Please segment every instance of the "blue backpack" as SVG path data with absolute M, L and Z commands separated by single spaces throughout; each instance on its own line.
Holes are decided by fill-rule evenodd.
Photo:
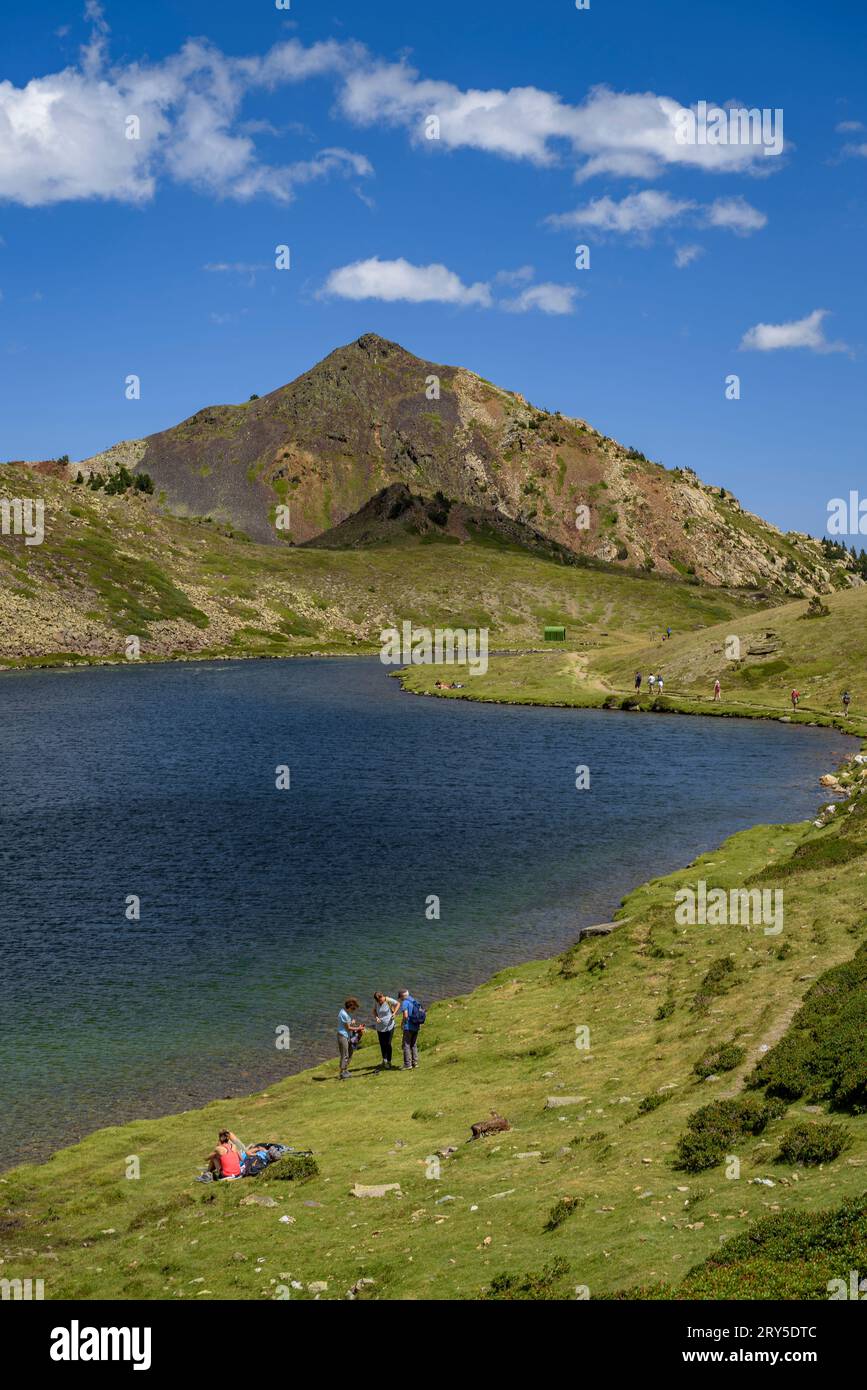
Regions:
M 408 1017 L 408 1023 L 411 1030 L 417 1030 L 423 1025 L 426 1020 L 426 1011 L 419 1001 L 412 999 Z

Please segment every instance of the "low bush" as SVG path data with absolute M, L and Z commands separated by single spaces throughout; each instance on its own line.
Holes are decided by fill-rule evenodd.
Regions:
M 694 1064 L 693 1071 L 697 1076 L 703 1079 L 719 1073 L 733 1070 L 740 1066 L 745 1059 L 746 1055 L 745 1049 L 734 1044 L 728 1043 L 719 1045 L 709 1051 Z
M 867 946 L 862 945 L 851 960 L 826 971 L 808 991 L 786 1034 L 758 1063 L 747 1083 L 752 1087 L 765 1089 L 767 1095 L 792 1100 L 804 1097 L 814 1102 L 827 1101 L 836 1109 L 856 1114 L 867 1112 Z
M 748 1136 L 761 1134 L 772 1119 L 779 1118 L 786 1108 L 781 1101 L 762 1101 L 755 1097 L 740 1097 L 712 1102 L 696 1111 L 687 1121 L 687 1131 L 678 1141 L 674 1166 L 686 1172 L 700 1172 L 715 1166 L 723 1160 L 734 1144 Z
M 538 1300 L 555 1298 L 555 1286 L 569 1274 L 569 1264 L 563 1258 L 557 1258 L 537 1272 L 518 1274 L 503 1273 L 494 1277 L 488 1287 L 480 1296 L 486 1300 Z
M 800 1123 L 785 1132 L 775 1161 L 790 1164 L 816 1165 L 832 1161 L 851 1145 L 853 1139 L 845 1126 L 831 1122 Z

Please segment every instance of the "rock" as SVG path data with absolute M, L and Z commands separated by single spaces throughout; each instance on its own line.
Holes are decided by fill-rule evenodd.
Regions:
M 586 1097 L 574 1096 L 549 1096 L 546 1101 L 545 1109 L 553 1109 L 560 1106 L 575 1105 L 586 1102 Z
M 457 1146 L 449 1146 L 437 1151 L 440 1157 L 446 1158 L 457 1151 Z
M 286 1224 L 295 1224 L 295 1218 L 289 1215 L 284 1215 L 279 1218 L 279 1222 Z
M 538 1158 L 542 1156 L 542 1151 L 528 1151 L 526 1152 L 520 1152 L 515 1156 L 520 1160 Z
M 275 1207 L 278 1205 L 275 1199 L 265 1195 L 252 1194 L 240 1200 L 239 1206 L 257 1205 L 267 1207 Z
M 774 1180 L 758 1177 L 751 1180 L 751 1183 L 771 1187 L 775 1186 Z
M 390 1183 L 375 1185 L 364 1185 L 356 1183 L 351 1190 L 351 1195 L 360 1198 L 378 1198 L 386 1196 L 390 1192 L 395 1192 L 402 1195 L 400 1183 Z
M 327 1291 L 328 1287 L 327 1281 L 315 1281 L 307 1284 L 307 1291 L 311 1293 L 319 1293 Z
M 819 777 L 820 785 L 828 787 L 839 787 L 839 779 L 835 776 L 831 774 L 825 774 Z
M 248 1258 L 244 1253 L 240 1252 L 234 1252 L 232 1257 L 235 1262 L 246 1262 Z

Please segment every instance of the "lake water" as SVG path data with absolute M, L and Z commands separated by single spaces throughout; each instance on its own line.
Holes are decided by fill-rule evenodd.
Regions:
M 803 819 L 819 804 L 818 775 L 834 766 L 850 745 L 841 735 L 774 723 L 497 706 L 411 697 L 375 659 L 190 664 L 2 674 L 0 681 L 3 751 L 0 763 L 0 1164 L 40 1156 L 107 1123 L 178 1110 L 256 1088 L 331 1053 L 337 1010 L 347 992 L 359 996 L 366 1012 L 375 987 L 392 994 L 404 983 L 426 1001 L 471 987 L 507 964 L 553 953 L 574 939 L 580 926 L 608 919 L 630 887 L 679 866 L 745 825 Z M 575 790 L 576 765 L 590 767 L 590 790 Z M 140 920 L 126 920 L 129 895 L 140 898 Z M 440 920 L 425 917 L 430 894 L 440 898 Z M 281 765 L 291 769 L 288 791 L 274 785 Z M 289 1028 L 290 1050 L 274 1046 L 280 1028 Z

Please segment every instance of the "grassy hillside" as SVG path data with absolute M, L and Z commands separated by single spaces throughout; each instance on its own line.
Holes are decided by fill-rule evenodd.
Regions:
M 125 638 L 139 635 L 142 659 L 196 655 L 287 655 L 312 651 L 378 651 L 380 629 L 409 620 L 421 625 L 489 627 L 492 647 L 539 647 L 544 622 L 563 619 L 595 640 L 599 633 L 654 629 L 665 620 L 690 628 L 733 619 L 754 610 L 755 597 L 651 576 L 638 577 L 603 565 L 566 567 L 492 534 L 460 544 L 451 536 L 401 534 L 391 544 L 338 551 L 255 544 L 228 527 L 166 515 L 155 500 L 138 493 L 113 496 L 22 468 L 0 468 L 0 497 L 34 497 L 45 501 L 45 539 L 41 545 L 25 546 L 23 536 L 0 535 L 0 661 L 13 665 L 30 661 L 123 659 Z
M 742 612 L 736 620 L 712 624 L 699 631 L 662 615 L 651 641 L 635 627 L 595 636 L 569 629 L 566 644 L 552 645 L 552 655 L 519 654 L 494 657 L 486 674 L 464 680 L 461 692 L 447 692 L 441 697 L 582 706 L 607 704 L 648 710 L 791 719 L 795 722 L 831 724 L 858 733 L 867 733 L 867 586 L 824 597 L 825 617 L 807 617 L 808 603 L 802 600 L 756 613 Z M 405 688 L 416 693 L 437 694 L 435 681 L 460 679 L 454 667 L 415 667 L 400 674 Z M 664 675 L 664 696 L 651 699 L 646 680 L 650 673 Z M 739 639 L 740 660 L 729 659 L 725 654 L 730 637 Z M 844 688 L 851 692 L 850 718 L 844 719 L 840 696 Z M 791 688 L 799 688 L 802 698 L 794 717 L 790 701 Z M 713 682 L 719 676 L 722 688 L 721 702 L 713 702 Z M 634 672 L 643 674 L 642 694 L 635 698 Z M 670 624 L 673 638 L 662 642 L 661 633 Z
M 102 1131 L 39 1166 L 25 1166 L 0 1178 L 0 1238 L 4 1277 L 45 1277 L 46 1298 L 271 1299 L 287 1289 L 291 1298 L 448 1299 L 488 1296 L 574 1298 L 580 1286 L 596 1298 L 645 1287 L 669 1298 L 685 1287 L 696 1297 L 805 1297 L 867 1260 L 863 1221 L 849 1230 L 846 1247 L 816 1235 L 831 1219 L 819 1214 L 867 1189 L 867 1114 L 839 1113 L 850 1147 L 823 1166 L 777 1160 L 782 1142 L 794 1125 L 822 1123 L 834 1101 L 805 1093 L 780 1104 L 780 1117 L 734 1143 L 741 1174 L 729 1179 L 721 1161 L 696 1174 L 673 1167 L 690 1117 L 710 1102 L 741 1095 L 755 1068 L 791 1030 L 808 991 L 867 940 L 864 889 L 867 867 L 867 771 L 853 764 L 846 776 L 848 798 L 829 828 L 779 825 L 745 831 L 675 875 L 653 881 L 624 900 L 620 924 L 609 936 L 586 939 L 558 958 L 507 969 L 471 995 L 435 1004 L 423 1032 L 422 1066 L 414 1073 L 372 1071 L 379 1049 L 367 1038 L 350 1084 L 338 1084 L 335 1063 L 323 1064 L 252 1097 L 215 1103 L 199 1111 Z M 203 1187 L 192 1176 L 223 1124 L 252 1141 L 277 1138 L 315 1151 L 320 1173 L 305 1183 L 261 1180 Z M 785 928 L 781 936 L 766 936 L 761 927 L 682 927 L 674 919 L 674 891 L 703 877 L 711 886 L 740 887 L 753 877 L 785 884 Z M 749 1232 L 757 1221 L 779 1214 L 787 1225 L 761 1267 Z M 469 1143 L 470 1126 L 495 1109 L 512 1123 L 509 1132 Z M 382 1198 L 350 1195 L 355 1184 L 400 1184 Z M 752 1260 L 750 1280 L 731 1277 L 737 1258 Z M 709 1077 L 706 1059 L 723 1044 L 727 1049 Z M 140 1162 L 140 1178 L 126 1178 L 133 1156 Z

